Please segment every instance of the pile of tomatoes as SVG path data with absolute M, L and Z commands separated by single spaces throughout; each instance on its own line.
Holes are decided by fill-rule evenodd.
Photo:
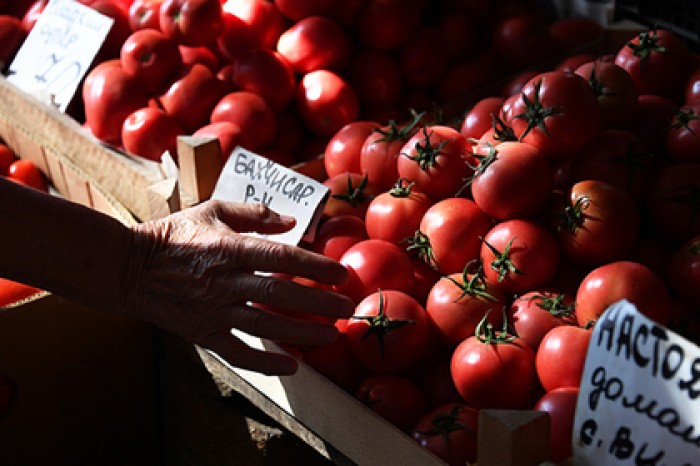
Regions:
M 648 317 L 700 342 L 700 97 L 700 66 L 686 43 L 667 30 L 647 30 L 610 55 L 577 54 L 546 70 L 533 72 L 514 93 L 510 82 L 503 92 L 481 98 L 452 123 L 437 121 L 422 112 L 398 125 L 365 120 L 350 123 L 333 135 L 325 151 L 326 184 L 331 192 L 315 241 L 304 246 L 341 261 L 351 273 L 347 282 L 336 288 L 357 301 L 355 316 L 337 324 L 341 337 L 330 347 L 302 350 L 303 359 L 453 465 L 475 460 L 476 414 L 482 408 L 537 409 L 549 412 L 552 420 L 552 461 L 562 461 L 571 455 L 571 431 L 576 400 L 592 326 L 610 304 L 626 298 Z

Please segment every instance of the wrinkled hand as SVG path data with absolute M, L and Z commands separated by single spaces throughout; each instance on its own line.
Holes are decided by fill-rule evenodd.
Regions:
M 126 302 L 125 306 L 133 313 L 176 335 L 213 351 L 233 365 L 269 374 L 289 374 L 297 370 L 296 360 L 286 355 L 252 349 L 233 335 L 230 330 L 235 328 L 255 336 L 291 344 L 318 345 L 330 343 L 336 336 L 337 330 L 330 324 L 293 319 L 255 307 L 251 302 L 286 310 L 336 317 L 349 317 L 355 308 L 350 299 L 339 294 L 301 285 L 292 281 L 253 272 L 277 272 L 301 276 L 329 284 L 339 284 L 345 280 L 347 271 L 343 266 L 328 258 L 296 247 L 241 234 L 245 232 L 280 233 L 288 230 L 296 224 L 293 218 L 280 216 L 262 205 L 242 204 L 210 201 L 159 220 L 143 223 L 132 228 L 135 238 L 130 260 Z

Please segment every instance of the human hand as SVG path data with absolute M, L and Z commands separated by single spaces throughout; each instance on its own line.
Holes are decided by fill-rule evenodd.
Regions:
M 310 345 L 330 344 L 338 331 L 330 324 L 290 318 L 256 307 L 254 303 L 284 310 L 344 318 L 352 315 L 355 306 L 349 298 L 333 292 L 301 285 L 290 280 L 257 274 L 255 272 L 275 272 L 308 278 L 329 284 L 341 284 L 346 278 L 347 270 L 337 262 L 301 248 L 242 234 L 248 232 L 272 234 L 287 231 L 295 225 L 295 219 L 281 216 L 261 205 L 228 203 L 220 201 L 209 201 L 198 206 L 131 228 L 134 235 L 123 307 L 127 311 L 191 342 L 213 351 L 233 365 L 267 374 L 291 374 L 297 369 L 297 362 L 288 355 L 260 351 L 249 347 L 231 333 L 232 327 L 259 337 L 283 343 Z

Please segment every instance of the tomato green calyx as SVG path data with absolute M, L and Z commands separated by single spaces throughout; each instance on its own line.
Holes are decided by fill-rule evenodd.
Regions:
M 332 197 L 337 199 L 344 200 L 354 207 L 370 201 L 374 196 L 366 194 L 364 191 L 368 182 L 368 177 L 365 175 L 358 187 L 354 187 L 350 176 L 347 177 L 348 185 L 346 193 L 340 194 L 333 194 Z
M 503 251 L 503 252 L 498 251 L 493 245 L 484 240 L 484 244 L 488 247 L 495 256 L 495 258 L 490 265 L 494 271 L 498 272 L 498 283 L 502 282 L 509 274 L 514 273 L 523 275 L 524 273 L 514 265 L 510 257 L 510 252 L 515 237 L 510 238 Z
M 468 271 L 470 267 L 470 263 L 463 269 L 461 282 L 448 275 L 441 277 L 449 280 L 462 291 L 461 295 L 453 301 L 456 302 L 468 295 L 496 302 L 497 300 L 494 296 L 487 291 L 487 286 L 483 272 L 483 268 L 479 265 L 478 270 L 470 275 Z
M 667 48 L 658 44 L 658 34 L 656 30 L 652 30 L 650 31 L 644 31 L 638 35 L 639 42 L 637 45 L 631 41 L 626 42 L 626 46 L 631 48 L 635 56 L 639 57 L 640 61 L 640 69 L 643 73 L 647 63 L 652 52 L 663 53 L 667 52 Z
M 425 112 L 418 113 L 414 110 L 410 110 L 412 116 L 412 120 L 407 125 L 401 126 L 398 125 L 395 120 L 391 120 L 388 125 L 388 129 L 376 128 L 373 130 L 382 135 L 383 136 L 375 141 L 376 142 L 406 141 L 415 134 L 417 125 L 420 123 L 425 115 Z
M 690 121 L 700 120 L 700 116 L 698 116 L 692 108 L 682 109 L 683 108 L 676 110 L 676 111 L 671 123 L 670 128 L 677 129 L 684 128 L 690 132 L 695 135 L 695 131 L 690 126 Z
M 361 340 L 364 340 L 374 334 L 378 340 L 381 357 L 385 352 L 384 338 L 387 334 L 396 329 L 417 322 L 414 320 L 402 320 L 389 318 L 385 313 L 385 305 L 383 293 L 379 290 L 379 307 L 377 315 L 373 316 L 356 316 L 351 318 L 355 319 L 364 320 L 369 324 L 367 331 L 362 335 Z
M 485 172 L 488 167 L 497 160 L 498 152 L 496 146 L 486 142 L 485 147 L 488 153 L 481 155 L 472 151 L 471 155 L 477 160 L 478 163 L 474 164 L 467 162 L 467 165 L 474 171 L 473 175 L 468 178 L 467 185 L 471 184 L 473 180 Z
M 512 342 L 516 337 L 507 332 L 507 321 L 504 317 L 503 326 L 500 332 L 495 331 L 492 324 L 487 322 L 490 311 L 487 311 L 484 316 L 480 321 L 475 330 L 475 337 L 481 342 L 485 344 L 499 344 Z
M 609 89 L 602 80 L 597 77 L 596 72 L 595 66 L 591 71 L 588 81 L 589 85 L 594 92 L 597 98 L 603 96 L 609 97 L 617 94 Z
M 584 216 L 584 212 L 590 204 L 590 199 L 586 196 L 579 196 L 573 205 L 567 205 L 562 212 L 557 213 L 557 227 L 558 231 L 567 231 L 573 233 L 583 225 Z
M 535 305 L 548 312 L 555 317 L 570 317 L 574 315 L 574 303 L 564 304 L 564 300 L 566 296 L 564 293 L 559 293 L 554 297 L 536 294 L 529 298 L 530 300 L 537 299 L 541 300 Z
M 505 123 L 497 114 L 491 113 L 491 126 L 494 132 L 494 139 L 501 142 L 516 141 L 518 140 L 511 126 Z
M 426 431 L 419 431 L 420 434 L 431 436 L 440 436 L 446 446 L 449 446 L 450 433 L 461 430 L 468 431 L 468 427 L 461 423 L 458 418 L 460 412 L 464 407 L 456 404 L 448 413 L 439 413 L 434 416 L 431 421 L 431 428 Z
M 420 259 L 427 264 L 431 266 L 436 266 L 436 261 L 433 252 L 429 237 L 420 230 L 416 230 L 412 238 L 407 238 L 409 245 L 406 249 L 407 252 L 416 251 Z
M 542 106 L 540 99 L 542 81 L 541 79 L 534 84 L 534 97 L 531 101 L 525 93 L 521 93 L 521 98 L 525 106 L 525 111 L 512 117 L 527 120 L 527 127 L 519 137 L 517 141 L 521 141 L 532 130 L 536 127 L 540 128 L 545 135 L 551 138 L 545 123 L 545 119 L 551 116 L 560 114 L 561 110 L 557 106 L 549 107 Z
M 393 186 L 388 191 L 391 196 L 398 198 L 402 198 L 409 197 L 412 191 L 412 189 L 415 183 L 405 178 L 399 178 Z
M 406 157 L 418 163 L 420 167 L 423 171 L 426 171 L 435 165 L 437 158 L 442 152 L 443 148 L 449 143 L 452 142 L 452 139 L 444 140 L 436 145 L 432 145 L 430 138 L 433 132 L 428 132 L 427 126 L 423 126 L 422 130 L 424 135 L 423 142 L 416 142 L 415 147 L 416 155 L 402 154 Z
M 690 245 L 689 250 L 690 254 L 694 256 L 700 254 L 700 241 L 696 241 L 698 242 L 694 242 Z

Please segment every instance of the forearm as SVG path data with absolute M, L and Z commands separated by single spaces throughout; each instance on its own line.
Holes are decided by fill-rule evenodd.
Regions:
M 119 306 L 123 295 L 132 240 L 130 229 L 113 218 L 78 204 L 0 179 L 0 216 L 2 223 L 0 230 L 0 242 L 2 249 L 0 256 L 0 276 L 32 285 L 87 304 L 111 309 Z

